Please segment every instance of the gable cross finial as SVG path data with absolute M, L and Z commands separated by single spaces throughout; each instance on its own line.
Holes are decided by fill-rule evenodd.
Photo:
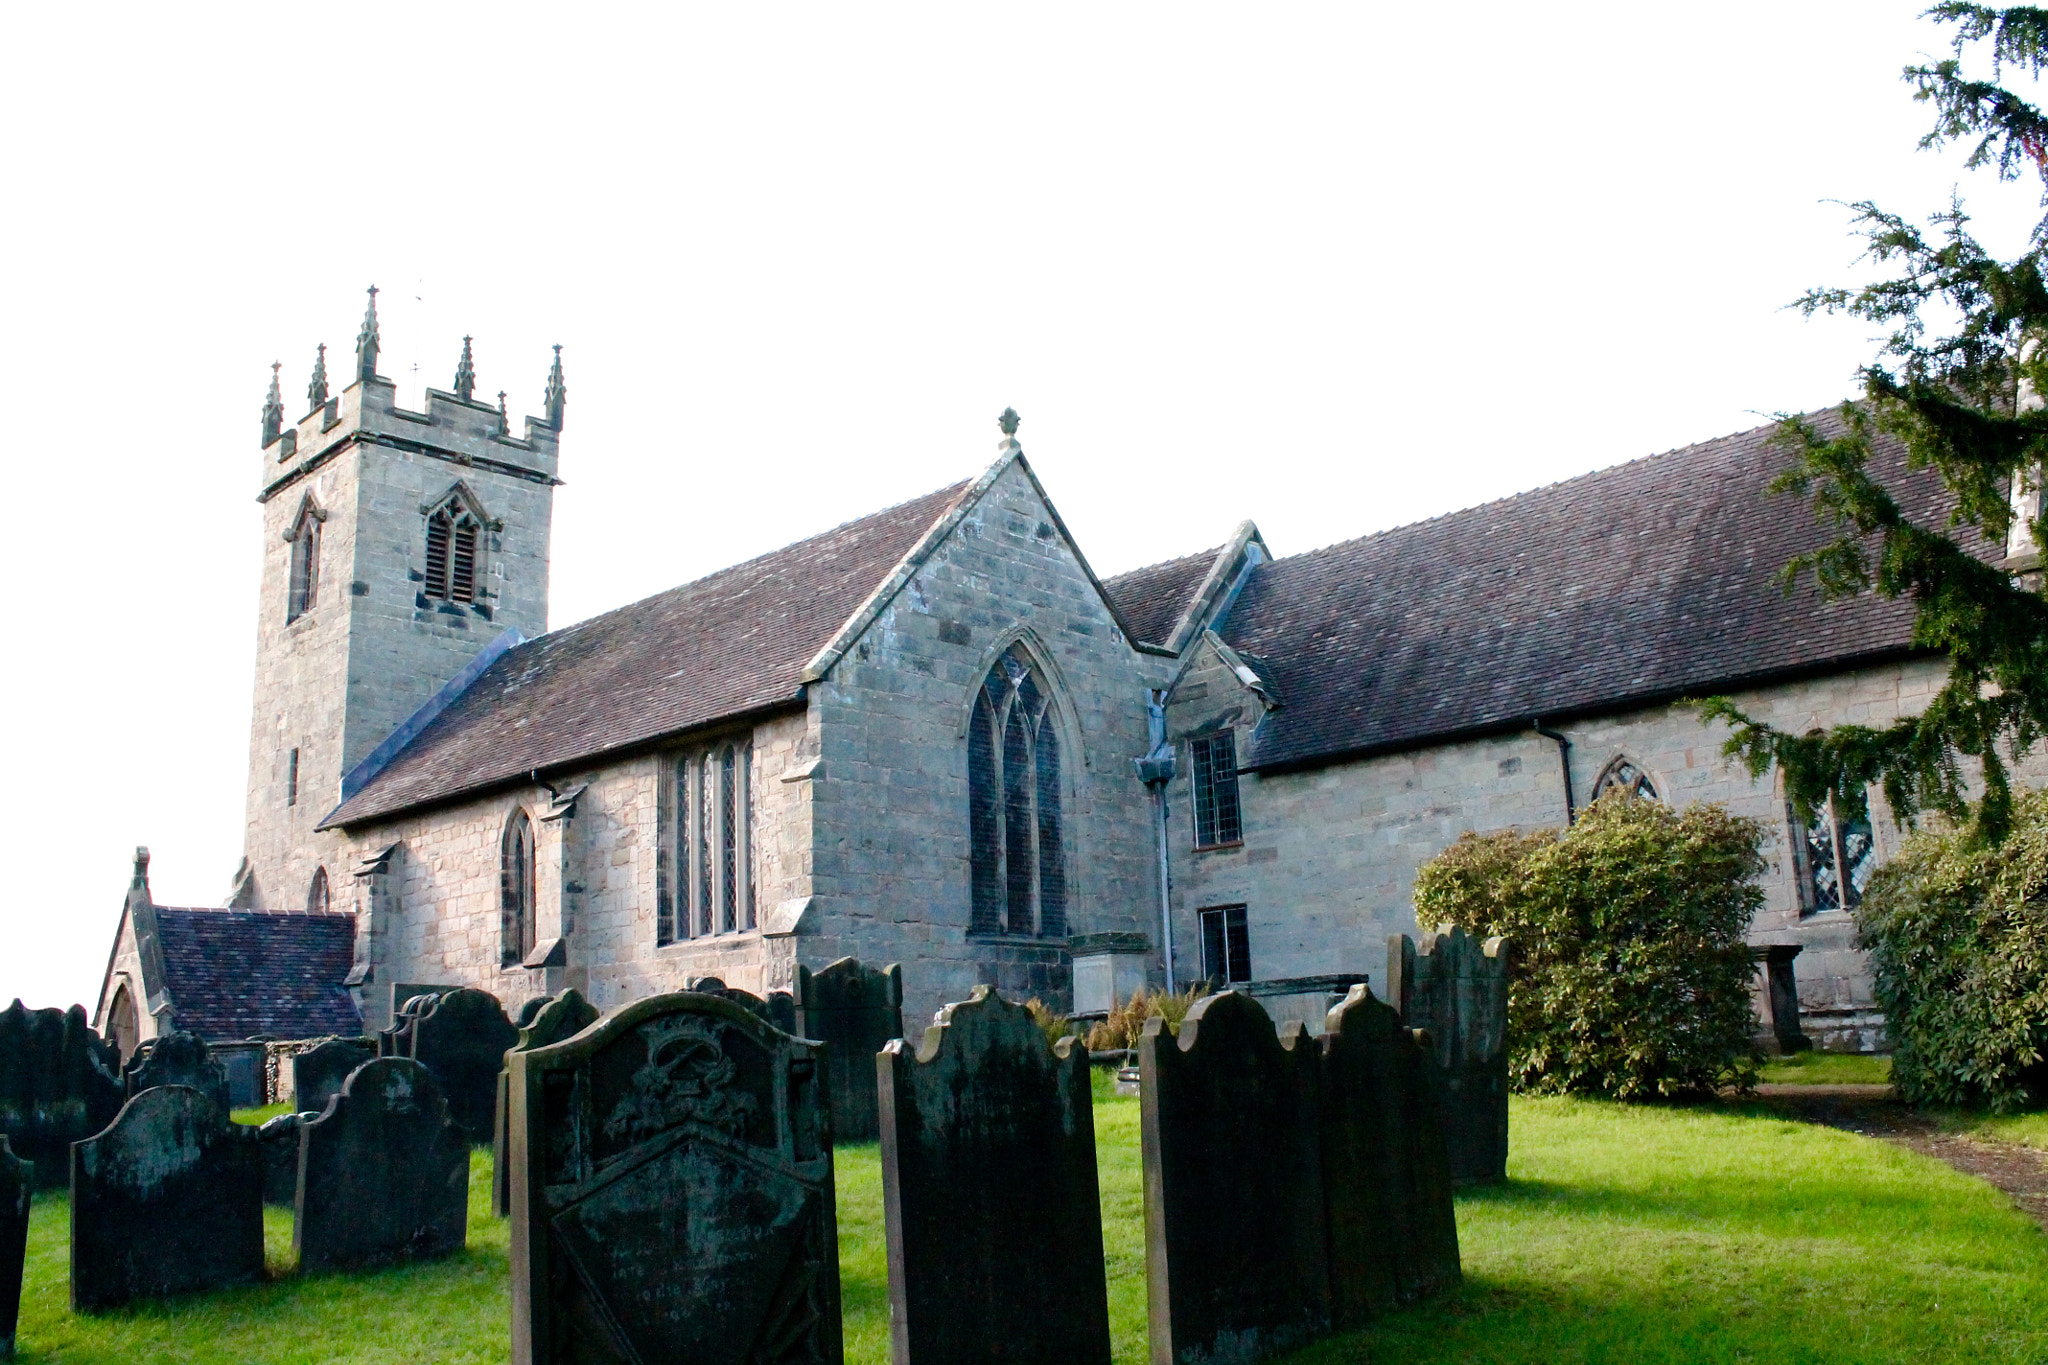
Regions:
M 1006 449 L 1018 445 L 1016 434 L 1021 418 L 1014 408 L 1006 407 L 999 418 L 999 426 L 1004 436 L 1001 447 Z
M 377 359 L 380 346 L 380 338 L 376 307 L 377 286 L 370 286 L 368 290 L 368 308 L 356 344 L 358 359 L 357 381 L 363 381 L 375 376 Z
M 566 399 L 566 391 L 561 360 L 562 345 L 558 344 L 553 346 L 554 358 L 544 398 L 547 422 L 557 431 L 561 430 Z
M 463 339 L 463 348 L 460 360 L 455 374 L 454 389 L 457 395 L 466 402 L 472 399 L 476 383 L 472 356 L 471 337 L 466 335 Z
M 328 381 L 325 363 L 325 343 L 320 343 L 315 366 L 308 390 L 309 411 L 323 407 L 328 400 Z
M 278 439 L 281 433 L 283 414 L 279 374 L 282 362 L 273 362 L 273 373 L 262 414 L 262 442 L 265 447 Z

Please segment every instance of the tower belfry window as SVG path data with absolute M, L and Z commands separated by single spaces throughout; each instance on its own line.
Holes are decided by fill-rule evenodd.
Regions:
M 424 583 L 426 597 L 456 603 L 470 603 L 476 600 L 480 524 L 475 516 L 457 500 L 452 498 L 429 515 L 427 526 Z

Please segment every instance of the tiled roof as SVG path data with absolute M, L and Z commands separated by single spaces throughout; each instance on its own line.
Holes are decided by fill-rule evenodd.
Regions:
M 1221 634 L 1275 681 L 1281 706 L 1257 730 L 1246 767 L 1276 767 L 1417 745 L 1456 735 L 1732 688 L 1746 682 L 1906 652 L 1912 647 L 1913 605 L 1869 596 L 1825 604 L 1808 577 L 1788 596 L 1776 579 L 1790 557 L 1832 538 L 1800 494 L 1767 494 L 1766 486 L 1794 455 L 1770 443 L 1770 426 L 1618 466 L 1500 501 L 1262 565 L 1255 571 Z M 1949 504 L 1934 474 L 1905 471 L 1898 447 L 1881 448 L 1878 472 L 1916 522 L 1941 526 Z
M 234 1041 L 261 1034 L 286 1039 L 359 1034 L 362 1022 L 343 983 L 353 959 L 354 917 L 342 914 L 305 914 L 157 907 L 156 916 L 176 1028 L 194 1031 L 210 1041 Z
M 1137 642 L 1165 646 L 1178 621 L 1207 576 L 1222 548 L 1217 548 L 1127 572 L 1104 580 L 1104 586 Z
M 502 655 L 385 767 L 323 822 L 323 826 L 358 823 L 717 722 L 797 700 L 805 666 L 972 484 L 962 482 L 517 647 Z

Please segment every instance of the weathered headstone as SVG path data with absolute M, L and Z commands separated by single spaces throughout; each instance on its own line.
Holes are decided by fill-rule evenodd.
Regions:
M 354 1038 L 332 1038 L 291 1058 L 295 1111 L 318 1114 L 324 1110 L 329 1099 L 339 1092 L 349 1074 L 378 1055 L 377 1049 L 369 1040 Z
M 1405 935 L 1390 936 L 1387 998 L 1409 1028 L 1428 1032 L 1436 1072 L 1441 1121 L 1453 1178 L 1460 1186 L 1504 1180 L 1508 1149 L 1508 1088 L 1505 1032 L 1508 1003 L 1508 942 L 1498 936 L 1482 943 L 1455 926 L 1445 925 L 1416 944 Z
M 221 1065 L 225 1074 L 227 1103 L 231 1109 L 251 1108 L 266 1105 L 264 1065 L 266 1046 L 260 1041 L 209 1043 L 208 1050 L 213 1059 Z
M 527 1051 L 568 1039 L 597 1020 L 599 1012 L 573 987 L 554 997 L 543 997 L 522 1007 L 520 1032 L 513 1051 Z M 509 1217 L 510 1209 L 509 1071 L 503 1070 L 498 1074 L 493 1132 L 493 1212 L 500 1217 Z
M 773 991 L 765 999 L 743 989 L 728 986 L 721 978 L 705 977 L 688 982 L 687 991 L 717 995 L 741 1004 L 782 1032 L 798 1034 L 796 1004 L 791 992 Z
M 17 1156 L 34 1164 L 38 1178 L 46 1184 L 61 1184 L 68 1169 L 69 1145 L 102 1130 L 119 1110 L 125 1098 L 118 1055 L 91 1030 L 83 1008 L 27 1010 L 19 999 L 0 1014 L 0 1130 Z
M 777 1362 L 783 1365 L 839 1365 L 843 1361 L 830 1124 L 817 1044 L 780 1033 L 736 1003 L 701 994 L 680 993 L 637 1000 L 563 1043 L 510 1054 L 512 1336 L 514 1365 L 589 1365 L 593 1362 Z
M 985 1362 L 1108 1364 L 1111 1353 L 1088 1057 L 1078 1039 L 1062 1038 L 1056 1050 L 1026 1010 L 981 985 L 970 1001 L 945 1007 L 914 1051 L 904 1040 L 891 1040 L 877 1058 L 893 1365 L 963 1365 Z
M 264 1204 L 289 1208 L 295 1206 L 297 1185 L 299 1130 L 307 1115 L 299 1113 L 289 1113 L 276 1116 L 264 1122 L 256 1131 L 263 1164 L 263 1200 Z
M 430 1258 L 461 1250 L 465 1240 L 469 1179 L 469 1145 L 464 1132 L 450 1117 L 439 1083 L 425 1066 L 408 1058 L 379 1058 L 354 1071 L 320 1117 L 301 1127 L 294 1243 L 302 1270 L 354 1269 L 405 1258 Z
M 1458 1282 L 1460 1271 L 1452 1188 L 1425 1041 L 1404 1028 L 1396 1012 L 1358 984 L 1329 1015 L 1322 1043 L 1323 1072 L 1320 1099 L 1323 1184 L 1328 1212 L 1333 1328 L 1343 1332 Z
M 0 1359 L 13 1358 L 25 1261 L 26 1238 L 34 1180 L 32 1164 L 15 1156 L 5 1135 L 0 1135 Z
M 226 1111 L 205 1094 L 186 1086 L 148 1087 L 129 1101 L 106 1131 L 74 1145 L 71 1152 L 71 1300 L 74 1311 L 87 1312 L 116 1307 L 132 1301 L 256 1280 L 263 1272 L 262 1167 L 256 1129 L 232 1123 Z
M 189 1031 L 179 1030 L 156 1038 L 146 1052 L 141 1050 L 123 1075 L 127 1096 L 131 1099 L 148 1089 L 165 1086 L 182 1086 L 199 1090 L 225 1111 L 229 1108 L 228 1079 L 225 1066 L 211 1055 L 210 1049 L 200 1036 Z
M 875 970 L 850 957 L 843 958 L 814 973 L 799 964 L 796 971 L 797 1034 L 827 1044 L 825 1056 L 835 1141 L 868 1142 L 879 1136 L 879 1114 L 873 1058 L 890 1040 L 902 1037 L 902 973 L 898 964 Z
M 518 1041 L 517 1031 L 494 995 L 474 988 L 462 988 L 441 995 L 422 1007 L 413 1020 L 410 1056 L 428 1067 L 440 1082 L 452 1116 L 466 1131 L 472 1144 L 491 1140 L 497 1080 L 505 1055 Z
M 1225 1365 L 1297 1347 L 1327 1332 L 1331 1317 L 1317 1094 L 1321 1061 L 1316 1044 L 1296 1022 L 1282 1039 L 1257 1001 L 1233 990 L 1198 1001 L 1174 1037 L 1157 1017 L 1147 1021 L 1140 1043 L 1142 1148 L 1145 1173 L 1149 1329 L 1153 1360 L 1161 1365 Z
M 394 992 L 394 1006 L 391 1026 L 376 1033 L 377 1054 L 381 1056 L 412 1056 L 414 1028 L 419 1012 L 431 1004 L 446 987 L 405 994 Z

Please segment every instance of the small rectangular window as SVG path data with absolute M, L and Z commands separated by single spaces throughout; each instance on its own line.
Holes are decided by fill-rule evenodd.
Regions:
M 297 747 L 289 750 L 287 769 L 287 807 L 295 806 L 297 801 L 300 751 Z
M 1194 738 L 1190 742 L 1197 848 L 1207 848 L 1239 843 L 1242 839 L 1239 793 L 1233 731 L 1227 729 L 1217 734 Z
M 1205 908 L 1199 912 L 1201 932 L 1204 975 L 1210 981 L 1223 986 L 1248 982 L 1252 979 L 1245 905 Z

